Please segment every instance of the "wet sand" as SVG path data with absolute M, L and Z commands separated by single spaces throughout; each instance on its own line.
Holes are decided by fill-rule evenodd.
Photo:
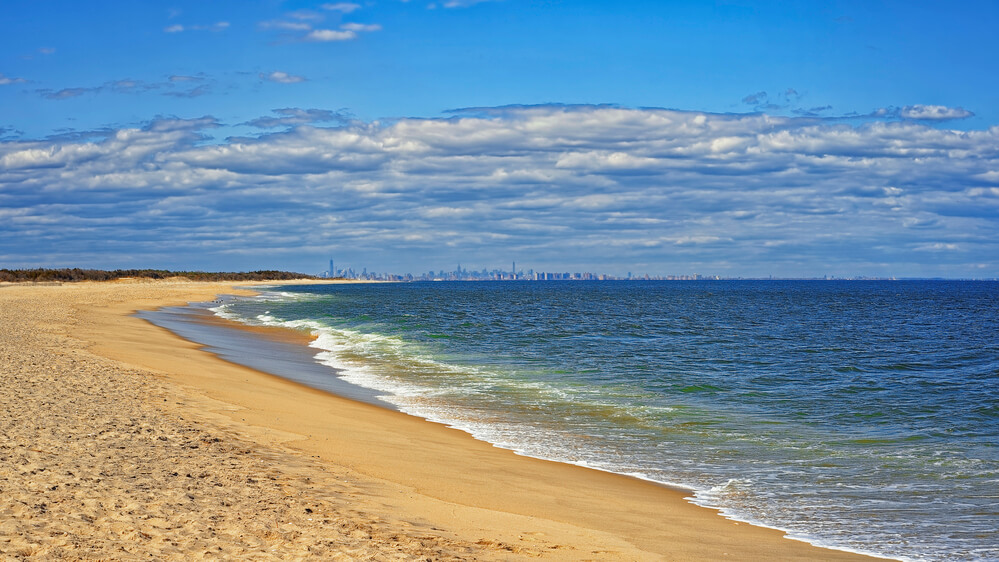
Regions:
M 169 332 L 130 315 L 135 310 L 210 300 L 218 294 L 240 292 L 230 284 L 149 282 L 0 286 L 0 555 L 8 557 L 141 559 L 266 558 L 493 560 L 538 558 L 572 560 L 850 560 L 864 557 L 787 540 L 781 532 L 732 522 L 683 500 L 684 492 L 626 477 L 516 455 L 475 440 L 462 432 L 369 404 L 347 400 L 219 359 Z

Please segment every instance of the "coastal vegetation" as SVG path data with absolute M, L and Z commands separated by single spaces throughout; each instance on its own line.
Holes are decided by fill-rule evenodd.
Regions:
M 52 269 L 37 268 L 33 269 L 0 269 L 0 282 L 69 282 L 92 281 L 111 281 L 123 279 L 147 279 L 154 280 L 184 278 L 193 281 L 265 281 L 316 278 L 311 275 L 292 272 L 271 270 L 262 270 L 247 272 L 214 272 L 192 271 L 175 271 L 156 269 L 126 269 L 106 270 L 71 268 Z

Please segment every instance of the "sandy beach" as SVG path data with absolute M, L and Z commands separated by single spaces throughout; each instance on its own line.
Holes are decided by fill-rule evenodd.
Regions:
M 627 477 L 518 456 L 441 425 L 363 403 L 351 401 L 225 361 L 176 336 L 131 315 L 132 311 L 213 299 L 217 295 L 249 292 L 232 284 L 177 282 L 0 285 L 0 557 L 56 559 L 201 559 L 206 558 L 388 560 L 508 560 L 537 558 L 563 560 L 859 560 L 869 558 L 785 539 L 779 531 L 733 522 L 685 501 L 684 492 Z M 307 341 L 307 334 L 283 330 L 281 337 Z

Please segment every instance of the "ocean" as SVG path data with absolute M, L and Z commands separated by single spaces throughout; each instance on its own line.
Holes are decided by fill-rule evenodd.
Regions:
M 520 454 L 629 475 L 689 489 L 693 503 L 720 509 L 725 517 L 786 530 L 791 537 L 822 546 L 908 560 L 999 560 L 999 283 L 968 281 L 624 281 L 616 282 L 463 282 L 265 287 L 260 297 L 228 299 L 199 307 L 236 321 L 310 330 L 318 335 L 311 348 L 298 350 L 298 367 L 283 369 L 307 372 L 308 384 L 446 424 Z M 275 354 L 236 340 L 229 358 L 238 361 Z M 281 366 L 255 366 L 283 375 Z

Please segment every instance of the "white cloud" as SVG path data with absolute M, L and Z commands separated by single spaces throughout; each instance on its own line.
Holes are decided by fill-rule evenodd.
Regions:
M 274 71 L 268 74 L 263 73 L 259 74 L 261 79 L 273 82 L 285 84 L 298 83 L 306 81 L 304 77 L 291 74 L 281 71 Z
M 370 32 L 382 30 L 382 26 L 378 24 L 368 24 L 350 23 L 346 23 L 341 25 L 341 29 L 354 32 Z
M 994 171 L 999 170 L 999 129 L 954 131 L 904 121 L 853 126 L 760 115 L 720 115 L 683 111 L 576 106 L 535 106 L 462 113 L 447 119 L 400 119 L 388 123 L 351 121 L 330 110 L 285 108 L 245 124 L 281 132 L 206 144 L 200 130 L 217 125 L 214 119 L 157 121 L 143 128 L 111 131 L 105 140 L 0 141 L 0 190 L 13 221 L 0 222 L 0 256 L 63 255 L 79 264 L 99 241 L 152 261 L 168 239 L 172 253 L 195 255 L 209 264 L 232 251 L 298 254 L 300 248 L 333 245 L 368 256 L 370 266 L 410 269 L 407 259 L 452 261 L 470 256 L 519 255 L 539 266 L 562 261 L 657 265 L 650 272 L 682 272 L 685 260 L 736 268 L 732 273 L 750 275 L 773 263 L 794 264 L 792 274 L 825 273 L 830 268 L 860 274 L 962 274 L 963 263 L 976 263 L 974 276 L 999 274 L 999 193 Z M 43 239 L 27 234 L 41 220 L 61 224 Z M 891 270 L 860 270 L 866 264 L 882 264 Z M 309 125 L 333 121 L 329 128 Z
M 324 19 L 324 15 L 320 13 L 310 10 L 296 10 L 298 11 L 291 12 L 287 14 L 289 17 L 303 21 L 321 21 Z
M 354 40 L 357 36 L 356 32 L 352 31 L 341 31 L 325 29 L 318 29 L 312 31 L 305 36 L 305 41 L 323 42 Z
M 226 21 L 220 21 L 216 23 L 208 25 L 191 25 L 187 26 L 178 24 L 171 25 L 164 28 L 164 32 L 169 33 L 179 33 L 187 31 L 202 31 L 219 32 L 229 28 L 230 27 L 230 23 Z
M 351 22 L 340 24 L 339 29 L 315 29 L 312 22 L 323 20 L 323 14 L 309 11 L 298 11 L 286 15 L 299 21 L 275 20 L 260 22 L 257 27 L 263 30 L 279 30 L 289 32 L 294 40 L 310 42 L 323 42 L 346 41 L 356 39 L 359 33 L 379 31 L 383 27 L 378 24 L 366 24 Z M 359 5 L 348 3 L 340 3 L 338 4 L 323 4 L 323 9 L 348 13 L 360 8 Z
M 313 28 L 311 24 L 304 22 L 294 22 L 275 20 L 271 21 L 262 22 L 258 25 L 262 29 L 276 29 L 290 31 L 309 31 Z
M 928 244 L 922 244 L 917 246 L 916 249 L 920 251 L 940 252 L 943 251 L 955 251 L 959 249 L 959 246 L 957 244 L 949 243 L 932 243 Z
M 945 120 L 962 119 L 970 117 L 975 114 L 962 108 L 954 108 L 937 105 L 912 105 L 904 107 L 900 111 L 900 116 L 906 119 L 923 120 Z
M 337 11 L 344 13 L 351 13 L 361 8 L 359 4 L 347 2 L 338 2 L 336 3 L 327 3 L 320 5 L 324 10 Z
M 446 8 L 460 8 L 472 6 L 478 4 L 497 0 L 447 0 L 441 3 L 441 5 Z
M 0 74 L 0 85 L 6 85 L 24 83 L 28 81 L 23 78 L 16 78 L 8 77 L 1 73 Z

